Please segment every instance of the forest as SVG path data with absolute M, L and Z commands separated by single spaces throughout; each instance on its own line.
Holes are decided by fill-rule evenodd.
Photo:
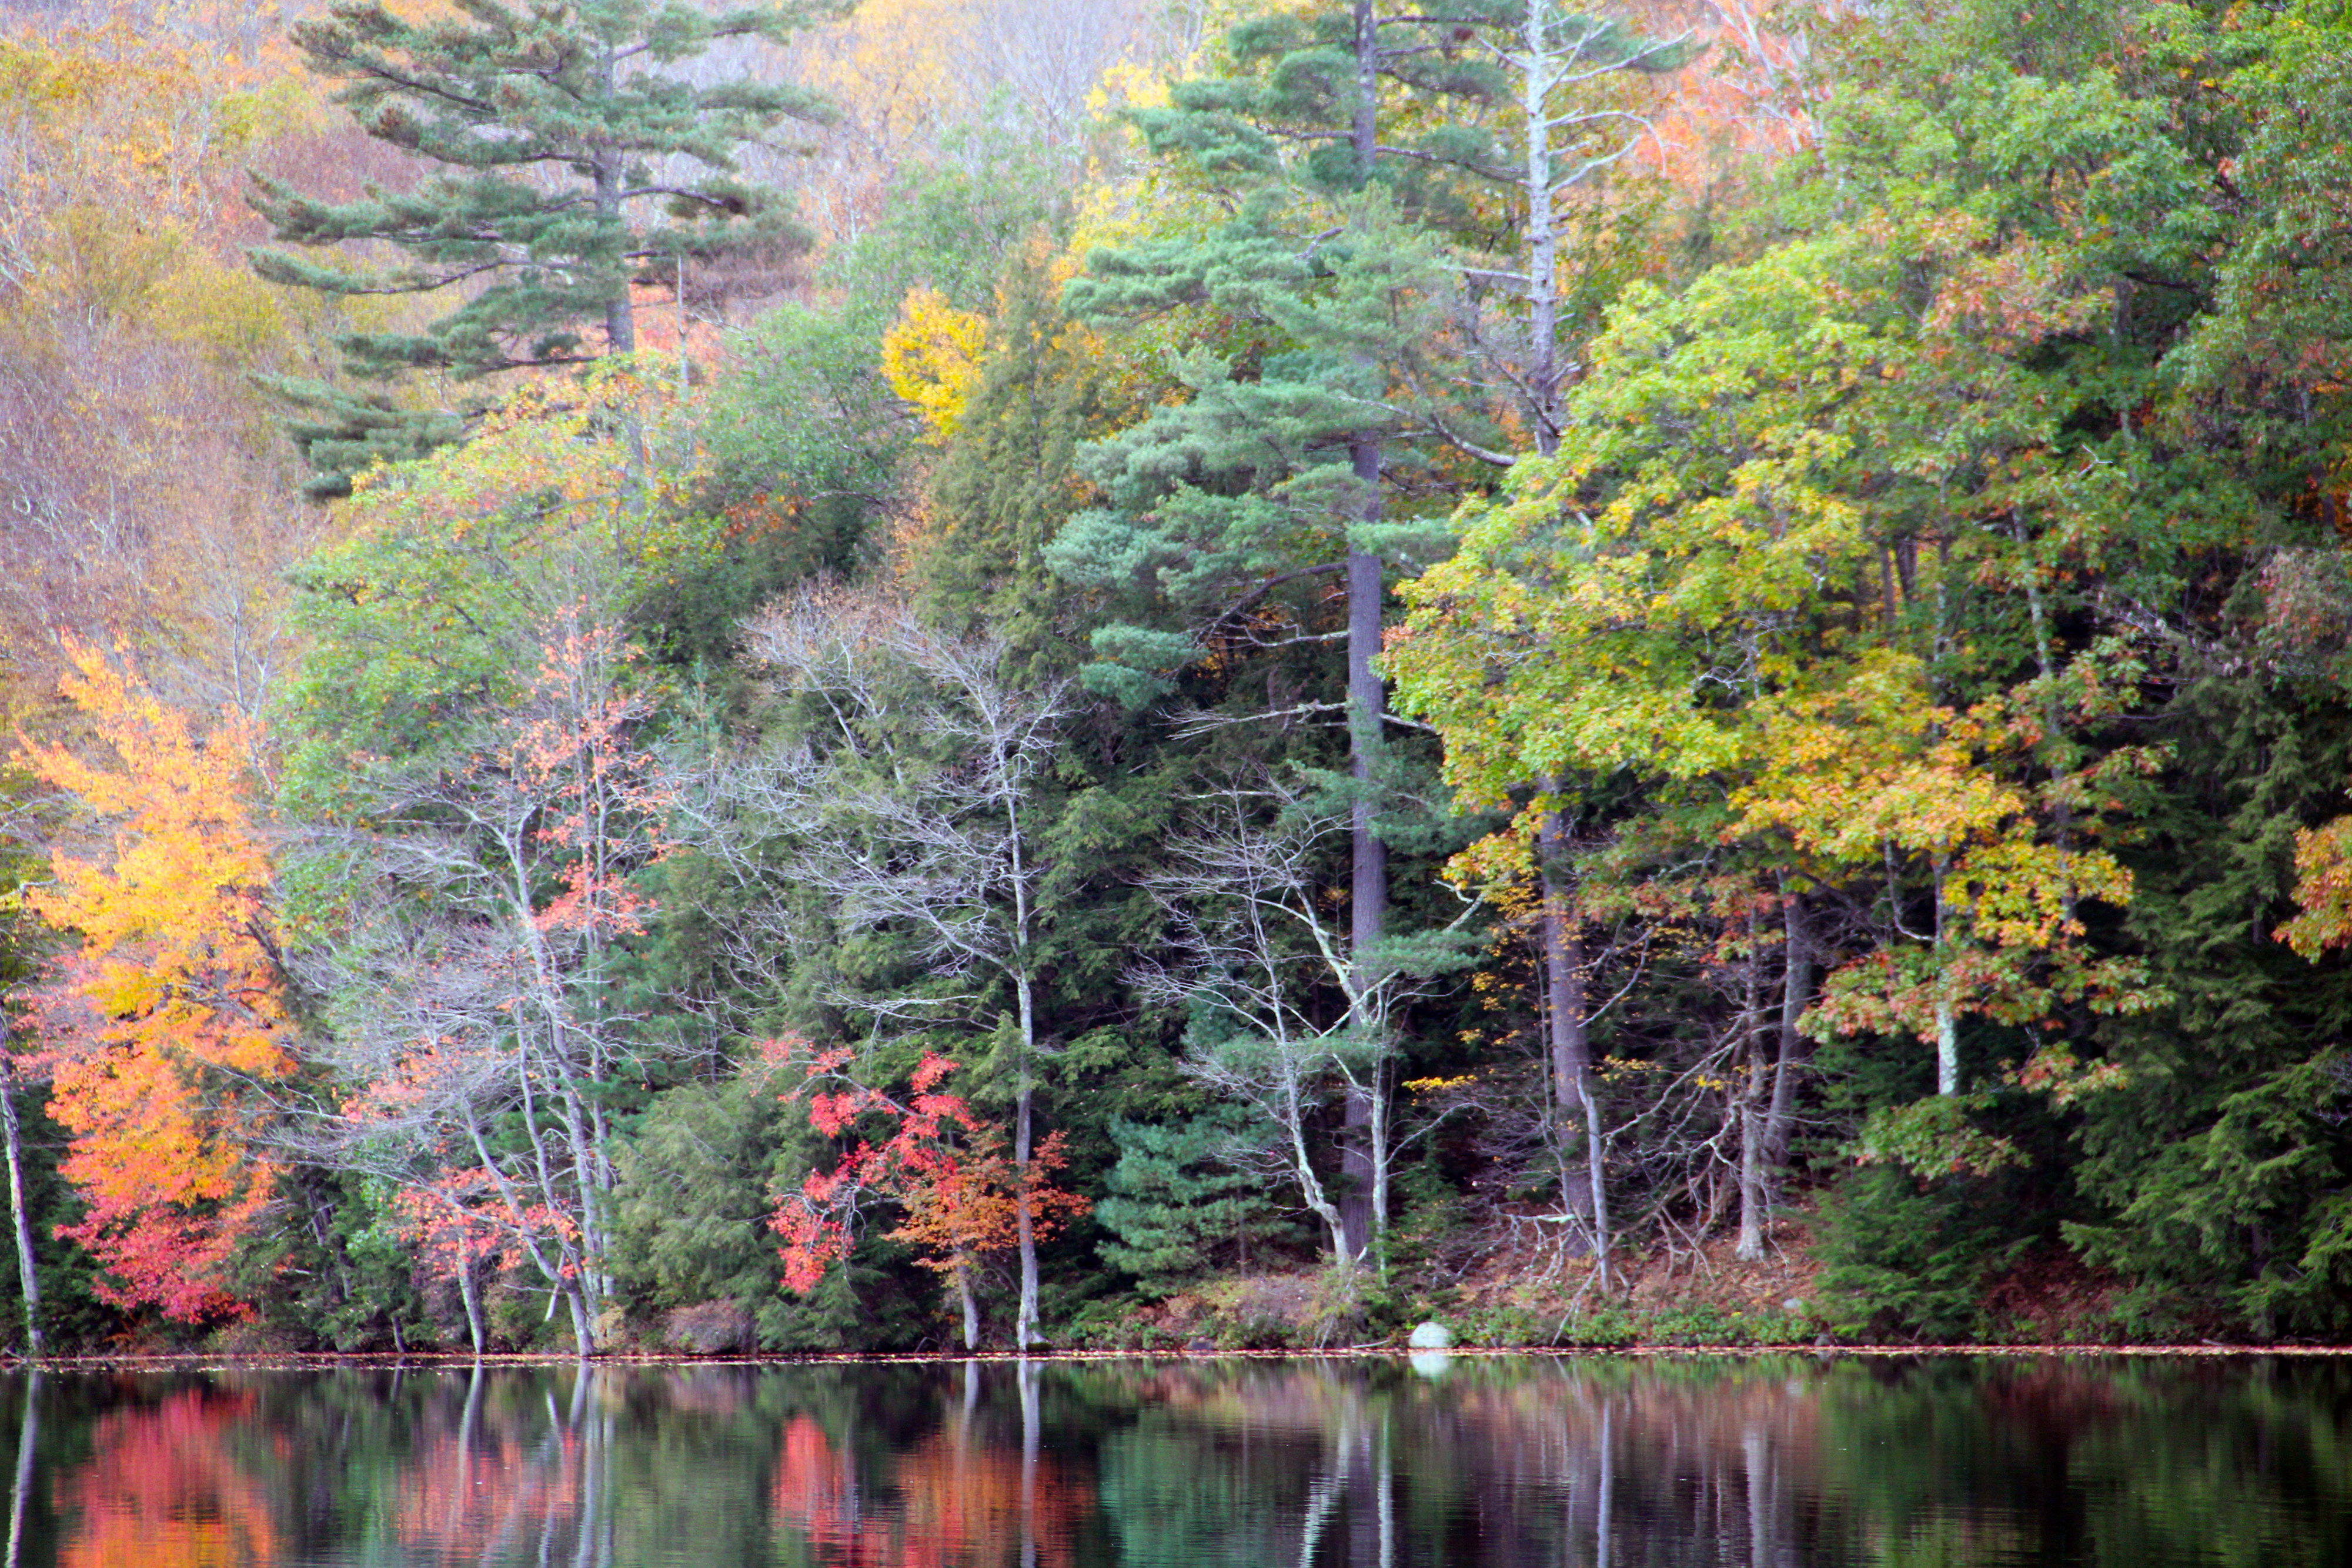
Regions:
M 1591 10 L 1568 0 L 26 0 L 0 21 L 0 988 L 13 1267 L 0 1266 L 0 1348 L 682 1353 L 1367 1345 L 1433 1318 L 1465 1343 L 2345 1342 L 2352 1314 L 2352 16 L 2323 0 L 1643 0 Z

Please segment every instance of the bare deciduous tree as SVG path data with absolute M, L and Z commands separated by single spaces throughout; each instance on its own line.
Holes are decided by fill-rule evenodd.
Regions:
M 1261 1112 L 1281 1138 L 1276 1162 L 1330 1233 L 1336 1260 L 1348 1266 L 1360 1256 L 1339 1198 L 1324 1184 L 1309 1137 L 1331 1091 L 1363 1107 L 1370 1244 L 1376 1251 L 1388 1228 L 1390 1176 L 1401 1145 L 1394 1124 L 1392 1073 L 1402 1012 L 1441 977 L 1470 962 L 1463 941 L 1475 902 L 1444 929 L 1360 943 L 1335 914 L 1328 879 L 1354 830 L 1349 803 L 1321 804 L 1291 784 L 1268 778 L 1253 790 L 1235 787 L 1203 802 L 1199 827 L 1170 844 L 1167 867 L 1145 883 L 1168 915 L 1180 958 L 1140 965 L 1133 975 L 1144 998 L 1192 1014 L 1186 1071 L 1208 1088 Z
M 648 708 L 621 680 L 625 651 L 616 630 L 575 619 L 546 627 L 538 675 L 517 704 L 485 717 L 460 745 L 368 779 L 363 826 L 315 832 L 312 855 L 336 858 L 354 885 L 342 930 L 304 955 L 310 979 L 334 1002 L 324 1060 L 360 1087 L 333 1117 L 304 1119 L 299 1136 L 341 1163 L 391 1176 L 411 1196 L 464 1207 L 468 1223 L 489 1223 L 528 1259 L 571 1312 L 581 1354 L 593 1353 L 608 1288 L 606 1246 L 614 1130 L 604 1091 L 638 1054 L 634 1022 L 614 1006 L 620 940 L 640 930 L 649 906 L 631 878 L 664 853 L 668 786 L 637 733 Z
M 922 626 L 900 600 L 821 584 L 803 591 L 751 622 L 749 649 L 800 721 L 778 740 L 717 759 L 689 796 L 693 840 L 755 893 L 732 940 L 744 962 L 774 966 L 777 954 L 803 964 L 797 979 L 827 1004 L 881 1030 L 951 1030 L 972 1040 L 1004 1039 L 1013 1047 L 1013 1160 L 1026 1174 L 1036 1145 L 1034 1097 L 1045 1046 L 1039 1029 L 1041 887 L 1050 868 L 1040 849 L 1034 788 L 1071 708 L 1066 683 L 1009 675 L 1006 643 L 987 635 L 947 637 Z M 1016 1217 L 1021 1281 L 1014 1337 L 1023 1349 L 1038 1343 L 1036 1229 L 1024 1188 Z M 903 986 L 844 970 L 833 944 L 840 932 L 875 933 L 912 967 Z

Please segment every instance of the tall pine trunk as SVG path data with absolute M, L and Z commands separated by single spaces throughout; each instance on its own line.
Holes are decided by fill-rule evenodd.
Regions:
M 622 153 L 608 147 L 595 153 L 591 172 L 598 222 L 617 234 L 622 228 Z M 606 325 L 609 350 L 618 355 L 635 351 L 635 344 L 632 301 L 625 269 L 606 306 Z M 609 47 L 601 61 L 601 86 L 607 100 L 614 96 L 618 81 L 618 66 Z
M 1375 836 L 1371 794 L 1374 759 L 1381 749 L 1384 686 L 1373 665 L 1381 650 L 1382 570 L 1381 559 L 1351 539 L 1346 553 L 1348 711 L 1351 773 L 1359 791 L 1351 811 L 1350 950 L 1360 955 L 1383 933 L 1389 888 L 1386 846 Z M 1381 1108 L 1369 1084 L 1351 1083 L 1345 1098 L 1341 1147 L 1343 1261 L 1358 1260 L 1376 1242 L 1376 1220 L 1385 1216 L 1385 1171 L 1376 1155 L 1372 1124 Z M 1360 181 L 1369 183 L 1377 154 L 1376 26 L 1370 0 L 1355 0 L 1354 16 L 1359 86 L 1351 136 Z M 1381 518 L 1381 437 L 1368 430 L 1351 440 L 1351 460 L 1360 495 L 1353 522 L 1370 525 Z M 1353 1025 L 1366 1040 L 1382 1022 L 1360 1003 Z M 1370 1074 L 1386 1071 L 1376 1051 Z

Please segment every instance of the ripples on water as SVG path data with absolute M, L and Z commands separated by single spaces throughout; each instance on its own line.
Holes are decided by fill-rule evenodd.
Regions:
M 0 1377 L 0 1443 L 16 1437 L 5 1567 L 229 1568 L 233 1565 L 872 1565 L 897 1568 L 1508 1565 L 2115 1564 L 2352 1565 L 2352 1360 L 1764 1359 L 1476 1358 L 1421 1365 L 1391 1360 L 290 1372 Z

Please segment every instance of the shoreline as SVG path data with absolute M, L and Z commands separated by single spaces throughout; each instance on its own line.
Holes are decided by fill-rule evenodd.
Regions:
M 1798 1355 L 1819 1359 L 2002 1358 L 2237 1359 L 2267 1356 L 2309 1358 L 2352 1357 L 2352 1345 L 2258 1344 L 2112 1345 L 2055 1343 L 2021 1345 L 1934 1344 L 1780 1345 L 1472 1346 L 1415 1351 L 1402 1345 L 1376 1344 L 1321 1349 L 1248 1349 L 1204 1351 L 1048 1350 L 1024 1354 L 1011 1351 L 950 1353 L 819 1352 L 698 1356 L 649 1353 L 604 1353 L 584 1358 L 563 1354 L 499 1353 L 477 1357 L 467 1353 L 292 1353 L 289 1354 L 135 1353 L 43 1357 L 0 1356 L 0 1372 L 93 1372 L 410 1370 L 593 1367 L 709 1368 L 850 1365 L 927 1365 L 1212 1362 L 1227 1361 L 1408 1361 L 1441 1355 L 1450 1360 L 1755 1358 Z

